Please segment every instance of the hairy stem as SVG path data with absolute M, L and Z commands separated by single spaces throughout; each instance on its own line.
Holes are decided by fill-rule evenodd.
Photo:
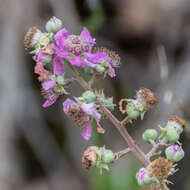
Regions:
M 127 148 L 123 150 L 116 153 L 115 154 L 115 161 L 119 159 L 127 154 L 133 150 L 129 148 Z

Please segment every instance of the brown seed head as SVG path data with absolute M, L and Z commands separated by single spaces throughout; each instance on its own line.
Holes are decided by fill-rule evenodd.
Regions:
M 112 64 L 112 66 L 116 67 L 121 65 L 121 59 L 119 55 L 115 53 L 115 52 L 103 47 L 96 47 L 94 48 L 93 49 L 93 53 L 102 52 L 106 53 L 108 56 L 108 57 L 110 60 Z
M 39 31 L 37 27 L 33 27 L 29 28 L 29 29 L 24 38 L 24 47 L 27 49 L 33 46 L 33 44 L 35 33 L 36 35 Z
M 95 146 L 91 146 L 86 149 L 88 150 L 85 150 L 82 156 L 82 164 L 83 168 L 88 169 L 91 167 L 96 165 L 96 162 L 98 158 L 98 153 L 97 153 L 99 148 Z
M 147 166 L 148 171 L 152 174 L 159 180 L 166 179 L 168 176 L 169 172 L 172 167 L 172 162 L 171 162 L 168 160 L 162 157 L 160 157 L 158 158 L 152 162 Z
M 187 124 L 186 123 L 184 120 L 175 115 L 170 117 L 169 116 L 168 121 L 174 121 L 181 125 L 184 129 L 185 128 Z
M 143 98 L 147 105 L 147 106 L 151 106 L 155 105 L 158 101 L 158 98 L 156 94 L 154 93 L 149 89 L 145 88 L 141 88 L 137 93 L 141 98 Z

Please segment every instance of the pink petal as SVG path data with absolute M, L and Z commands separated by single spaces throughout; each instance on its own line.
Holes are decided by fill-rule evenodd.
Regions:
M 57 75 L 62 75 L 63 73 L 63 69 L 64 65 L 62 64 L 64 63 L 58 56 L 54 58 L 53 61 L 53 73 Z
M 90 122 L 84 124 L 84 129 L 81 135 L 82 135 L 85 140 L 89 140 L 91 137 L 92 132 L 92 128 Z
M 108 63 L 109 71 L 108 70 L 108 75 L 113 78 L 114 77 L 116 76 L 114 68 L 112 67 L 110 63 Z
M 66 99 L 63 103 L 63 107 L 64 113 L 67 113 L 70 105 L 78 105 L 76 102 L 70 99 Z
M 56 43 L 59 48 L 65 48 L 65 46 L 64 41 L 68 38 L 68 34 L 69 35 L 67 30 L 65 28 L 60 30 L 55 34 L 54 39 Z
M 43 105 L 41 106 L 45 108 L 50 106 L 55 103 L 59 96 L 58 94 L 54 94 L 54 96 L 50 99 L 45 101 Z
M 58 48 L 55 44 L 51 44 L 51 46 L 56 52 L 57 56 L 59 56 L 61 58 L 67 58 L 69 56 L 69 52 L 67 51 L 62 50 Z
M 80 37 L 81 37 L 87 40 L 91 47 L 97 42 L 94 41 L 96 40 L 92 38 L 89 32 L 86 27 L 83 27 L 83 29 L 80 35 Z
M 56 86 L 56 82 L 52 80 L 48 80 L 42 83 L 42 87 L 46 90 L 48 90 L 55 87 Z
M 69 60 L 72 65 L 77 66 L 83 68 L 91 68 L 97 66 L 95 64 L 89 63 L 85 61 L 85 60 L 78 56 L 76 56 L 69 59 Z
M 98 53 L 84 53 L 84 57 L 89 61 L 93 63 L 99 63 L 103 61 L 104 61 L 104 60 L 106 57 L 106 53 L 102 52 Z

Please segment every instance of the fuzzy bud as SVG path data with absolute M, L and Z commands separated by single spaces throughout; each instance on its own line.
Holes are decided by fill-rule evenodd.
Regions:
M 127 114 L 129 118 L 133 119 L 137 119 L 140 115 L 140 111 L 137 109 L 135 104 L 131 103 L 127 105 Z
M 173 162 L 177 162 L 181 160 L 184 156 L 185 154 L 181 146 L 177 145 L 172 145 L 168 147 L 165 151 L 165 152 L 167 159 Z
M 62 28 L 63 24 L 61 20 L 55 17 L 52 17 L 46 24 L 46 28 L 47 32 L 52 33 L 50 32 L 55 33 Z
M 96 68 L 95 68 L 98 73 L 102 73 L 105 72 L 105 68 L 103 66 L 99 65 L 97 65 Z
M 103 147 L 104 148 L 100 148 L 101 156 L 102 161 L 106 164 L 108 164 L 114 161 L 115 157 L 115 154 L 110 150 L 106 149 Z
M 65 84 L 64 75 L 60 76 L 62 75 L 58 76 L 56 79 L 56 82 L 60 85 L 64 85 Z
M 87 102 L 88 103 L 92 102 L 96 100 L 96 95 L 91 91 L 85 91 L 82 95 L 83 99 L 84 97 Z
M 66 93 L 65 92 L 65 90 L 63 86 L 55 86 L 57 87 L 53 87 L 55 88 L 53 89 L 55 93 L 60 94 Z
M 143 186 L 141 185 L 146 185 L 151 184 L 154 180 L 154 179 L 151 175 L 149 171 L 145 168 L 141 168 L 136 175 L 136 180 L 137 178 L 138 185 Z
M 96 166 L 96 163 L 98 159 L 98 152 L 99 148 L 95 146 L 89 146 L 91 147 L 87 148 L 88 149 L 84 151 L 82 158 L 82 164 L 83 168 L 88 169 L 91 167 Z
M 166 134 L 165 139 L 170 142 L 172 143 L 178 141 L 180 137 L 179 133 L 175 130 L 177 129 L 172 128 L 168 128 Z
M 150 140 L 156 141 L 154 140 L 156 140 L 158 136 L 158 132 L 154 129 L 148 129 L 143 133 L 142 137 L 145 142 L 150 142 Z

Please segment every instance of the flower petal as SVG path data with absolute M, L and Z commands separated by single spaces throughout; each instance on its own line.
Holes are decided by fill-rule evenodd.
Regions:
M 58 56 L 54 58 L 53 61 L 53 73 L 56 75 L 62 75 L 63 74 L 63 70 L 64 64 L 62 63 L 64 63 Z
M 76 56 L 69 59 L 69 60 L 72 65 L 77 66 L 83 68 L 92 68 L 96 66 L 95 64 L 88 62 L 85 61 L 85 60 L 78 56 Z
M 67 51 L 62 50 L 58 48 L 55 44 L 51 44 L 51 46 L 56 52 L 57 56 L 59 56 L 61 58 L 67 58 L 69 56 L 69 52 Z
M 92 38 L 89 32 L 86 27 L 83 27 L 83 29 L 80 35 L 80 37 L 81 37 L 87 40 L 91 47 L 95 45 L 96 41 L 95 43 L 95 38 Z
M 91 137 L 92 132 L 92 128 L 90 122 L 88 122 L 84 124 L 84 129 L 81 135 L 82 135 L 85 140 L 89 140 Z
M 46 100 L 42 106 L 43 107 L 45 108 L 50 106 L 55 103 L 59 96 L 58 94 L 54 94 L 54 96 L 50 99 Z
M 114 68 L 112 67 L 110 63 L 108 63 L 109 70 L 108 71 L 108 75 L 113 78 L 114 77 L 116 76 Z
M 68 114 L 67 113 L 70 105 L 76 105 L 78 104 L 74 101 L 70 99 L 66 99 L 63 103 L 63 107 L 64 113 Z
M 55 34 L 54 39 L 56 43 L 59 48 L 64 49 L 65 47 L 64 41 L 68 38 L 68 34 L 69 35 L 67 30 L 65 28 L 60 30 Z
M 42 87 L 46 90 L 48 90 L 55 87 L 57 85 L 55 81 L 53 80 L 48 80 L 42 83 Z
M 102 52 L 98 53 L 84 53 L 84 57 L 89 61 L 93 63 L 99 63 L 103 61 L 104 61 L 104 60 L 106 57 L 106 53 Z

